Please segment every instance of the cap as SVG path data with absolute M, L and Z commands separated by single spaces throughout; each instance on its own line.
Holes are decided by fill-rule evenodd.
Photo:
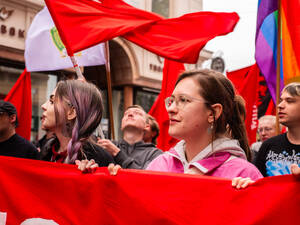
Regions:
M 16 108 L 15 107 L 12 103 L 2 100 L 0 100 L 0 112 L 6 112 L 10 117 L 10 115 L 14 115 L 15 113 L 16 117 L 16 121 L 15 125 L 17 126 L 18 125 L 17 112 Z

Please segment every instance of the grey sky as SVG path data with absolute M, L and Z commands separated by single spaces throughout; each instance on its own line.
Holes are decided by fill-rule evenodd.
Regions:
M 206 49 L 216 51 L 220 50 L 224 53 L 223 56 L 225 60 L 226 68 L 227 71 L 231 71 L 235 70 L 254 64 L 255 60 L 254 59 L 256 22 L 257 8 L 258 0 L 203 0 L 203 10 L 207 11 L 224 12 L 237 12 L 240 17 L 239 21 L 233 32 L 225 36 L 221 36 L 216 38 L 212 40 L 206 45 Z

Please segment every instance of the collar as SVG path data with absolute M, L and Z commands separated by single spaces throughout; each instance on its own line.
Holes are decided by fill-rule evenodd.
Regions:
M 216 139 L 213 143 L 211 143 L 194 157 L 190 162 L 187 162 L 185 154 L 185 141 L 181 141 L 173 148 L 168 152 L 166 152 L 166 153 L 175 158 L 179 160 L 182 164 L 184 168 L 184 173 L 187 173 L 188 171 L 191 167 L 195 167 L 201 171 L 202 173 L 206 174 L 212 171 L 223 164 L 224 163 L 236 157 L 231 154 L 230 151 L 226 152 L 227 151 L 218 151 L 218 149 L 222 146 L 224 146 L 224 143 L 229 141 L 234 144 L 237 141 L 227 138 L 218 138 L 220 139 Z M 214 150 L 213 152 L 212 150 L 212 145 Z
M 67 150 L 60 153 L 56 152 L 55 147 L 55 145 L 52 145 L 52 156 L 50 161 L 53 162 L 63 163 L 67 156 Z

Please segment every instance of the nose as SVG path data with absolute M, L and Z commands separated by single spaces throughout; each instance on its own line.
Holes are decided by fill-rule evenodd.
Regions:
M 46 101 L 45 103 L 41 105 L 42 110 L 46 111 Z
M 176 101 L 174 101 L 167 109 L 167 111 L 169 114 L 174 113 L 178 112 L 176 111 L 178 110 L 176 105 Z
M 278 107 L 277 105 L 278 109 L 283 109 L 284 107 L 284 101 L 281 101 L 278 105 Z

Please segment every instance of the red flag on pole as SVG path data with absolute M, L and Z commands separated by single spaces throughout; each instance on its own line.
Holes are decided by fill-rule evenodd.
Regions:
M 258 99 L 259 75 L 260 71 L 256 64 L 236 71 L 226 73 L 228 78 L 232 81 L 236 88 L 238 93 L 245 99 L 246 105 L 246 118 L 245 123 L 247 131 L 249 143 L 250 145 L 256 141 L 256 133 L 258 125 Z
M 17 114 L 19 125 L 16 129 L 16 132 L 21 136 L 27 139 L 28 140 L 30 140 L 31 129 L 32 111 L 31 87 L 31 80 L 30 73 L 25 70 L 27 69 L 25 69 L 18 79 L 17 81 L 8 94 L 4 100 L 10 102 L 15 106 L 17 110 Z
M 120 0 L 103 0 L 99 2 L 87 0 L 45 0 L 50 13 L 59 32 L 60 36 L 66 47 L 69 55 L 97 44 L 111 39 L 118 36 L 121 36 L 148 50 L 166 58 L 185 63 L 196 63 L 199 56 L 200 51 L 208 41 L 219 35 L 224 35 L 232 31 L 240 17 L 235 13 L 224 13 L 204 12 L 190 13 L 178 18 L 170 19 L 165 19 L 153 13 L 137 9 Z
M 160 128 L 160 133 L 157 139 L 157 147 L 165 151 L 169 150 L 173 146 L 179 141 L 172 137 L 168 134 L 169 124 L 169 117 L 167 112 L 165 106 L 164 100 L 171 95 L 174 89 L 177 78 L 180 73 L 184 72 L 184 64 L 176 62 L 165 59 L 163 73 L 163 77 L 161 91 L 158 97 L 149 112 L 149 114 L 156 118 Z

